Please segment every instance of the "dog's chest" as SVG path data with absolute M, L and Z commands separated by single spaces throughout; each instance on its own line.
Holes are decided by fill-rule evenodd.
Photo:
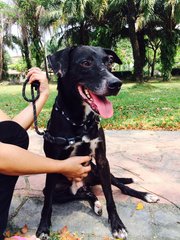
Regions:
M 98 144 L 100 141 L 99 137 L 92 139 L 91 139 L 87 136 L 86 135 L 82 137 L 82 141 L 80 141 L 76 143 L 72 146 L 71 145 L 72 150 L 70 156 L 77 156 L 88 155 L 95 156 L 95 151 L 98 146 Z
M 81 139 L 72 146 L 71 145 L 72 149 L 70 156 L 81 156 L 88 155 L 95 156 L 95 151 L 100 141 L 99 134 L 98 135 L 99 127 L 100 127 L 99 122 L 96 122 L 94 115 L 88 105 L 84 103 L 85 110 L 85 114 L 86 124 L 84 127 L 84 133 L 81 137 Z

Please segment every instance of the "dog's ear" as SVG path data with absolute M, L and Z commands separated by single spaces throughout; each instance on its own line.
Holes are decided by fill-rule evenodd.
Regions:
M 107 55 L 111 55 L 113 58 L 113 62 L 120 64 L 122 64 L 122 62 L 115 52 L 110 49 L 103 48 L 103 49 Z
M 69 47 L 59 51 L 51 55 L 48 55 L 47 58 L 50 68 L 51 67 L 55 74 L 61 77 L 64 77 L 68 70 L 69 64 L 69 56 L 72 49 L 73 48 Z

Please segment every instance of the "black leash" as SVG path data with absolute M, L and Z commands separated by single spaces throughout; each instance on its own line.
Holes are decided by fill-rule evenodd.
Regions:
M 44 135 L 44 132 L 40 132 L 38 128 L 37 115 L 36 107 L 35 103 L 37 99 L 38 99 L 40 95 L 40 91 L 39 88 L 40 84 L 37 80 L 32 83 L 31 86 L 31 97 L 33 98 L 28 98 L 26 95 L 26 87 L 29 81 L 29 79 L 28 77 L 24 83 L 23 82 L 22 94 L 23 98 L 28 102 L 32 102 L 33 110 L 34 120 L 34 124 L 35 130 L 38 135 Z M 35 93 L 34 91 L 38 92 L 37 93 L 35 97 Z

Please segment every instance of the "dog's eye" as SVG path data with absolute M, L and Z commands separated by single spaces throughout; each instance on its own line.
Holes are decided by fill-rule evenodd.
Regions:
M 88 60 L 84 60 L 83 63 L 82 61 L 80 65 L 83 67 L 87 67 L 85 68 L 90 67 L 92 66 L 92 61 Z
M 105 63 L 106 68 L 110 71 L 111 71 L 113 66 L 113 62 L 108 61 L 108 62 Z

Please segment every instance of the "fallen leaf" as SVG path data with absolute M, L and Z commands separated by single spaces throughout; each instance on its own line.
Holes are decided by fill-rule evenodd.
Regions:
M 59 240 L 81 240 L 79 237 L 74 234 L 72 234 L 68 231 L 68 227 L 66 226 L 65 226 L 58 232 L 60 233 L 60 237 Z
M 26 224 L 22 227 L 24 228 L 21 228 L 21 232 L 22 234 L 26 234 L 28 231 L 28 226 Z
M 5 233 L 5 236 L 9 238 L 10 236 L 11 238 L 11 233 L 8 229 Z
M 110 240 L 110 238 L 108 237 L 104 237 L 103 240 Z
M 67 232 L 68 231 L 68 227 L 66 226 L 65 226 L 58 232 L 61 234 L 63 234 Z
M 144 209 L 144 206 L 142 202 L 139 202 L 136 206 L 136 210 L 140 210 Z

